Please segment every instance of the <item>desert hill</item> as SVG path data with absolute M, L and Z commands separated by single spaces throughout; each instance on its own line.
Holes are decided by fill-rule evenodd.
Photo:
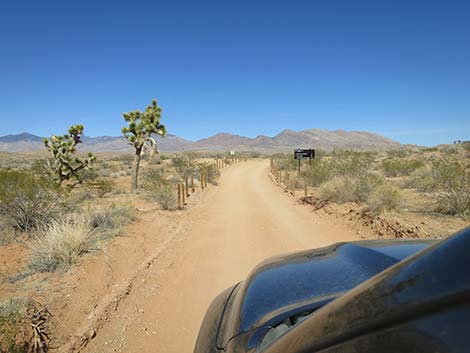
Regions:
M 286 129 L 272 137 L 261 135 L 253 138 L 227 133 L 220 133 L 213 136 L 195 141 L 191 141 L 177 136 L 169 134 L 164 138 L 158 137 L 159 149 L 165 152 L 174 152 L 190 150 L 209 151 L 224 151 L 228 150 L 249 151 L 286 151 L 300 147 L 311 147 L 329 151 L 335 149 L 355 149 L 359 150 L 390 149 L 399 147 L 400 143 L 380 135 L 364 131 L 327 130 L 315 129 L 300 131 Z M 106 136 L 92 137 L 84 136 L 80 150 L 87 152 L 119 152 L 132 151 L 124 138 L 120 136 Z M 27 133 L 23 133 L 15 135 L 8 135 L 0 137 L 0 151 L 15 152 L 21 152 L 34 151 L 43 148 L 42 137 Z

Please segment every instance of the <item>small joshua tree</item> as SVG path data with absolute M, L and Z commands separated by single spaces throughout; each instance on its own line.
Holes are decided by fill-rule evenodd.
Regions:
M 135 148 L 135 156 L 134 167 L 132 175 L 131 190 L 133 193 L 137 193 L 139 170 L 141 160 L 147 147 L 151 148 L 150 156 L 158 152 L 156 140 L 150 136 L 154 134 L 162 136 L 166 135 L 166 127 L 160 123 L 162 109 L 158 105 L 156 99 L 153 99 L 151 105 L 147 106 L 144 112 L 137 110 L 131 112 L 123 113 L 123 117 L 126 122 L 128 122 L 128 126 L 123 128 L 122 132 L 131 145 Z
M 81 137 L 84 129 L 83 125 L 73 125 L 68 129 L 68 133 L 61 136 L 52 135 L 50 139 L 44 139 L 44 143 L 46 148 L 53 157 L 47 161 L 48 167 L 55 181 L 60 185 L 65 181 L 70 182 L 67 186 L 72 188 L 81 183 L 82 181 L 80 171 L 90 167 L 91 163 L 95 160 L 95 156 L 91 153 L 88 154 L 88 158 L 82 159 L 76 156 L 76 147 L 81 141 Z

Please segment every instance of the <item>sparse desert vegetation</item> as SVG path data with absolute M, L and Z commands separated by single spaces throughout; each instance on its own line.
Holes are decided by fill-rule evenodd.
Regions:
M 310 163 L 303 160 L 300 175 L 297 170 L 298 166 L 291 154 L 279 154 L 272 156 L 271 170 L 275 178 L 286 186 L 287 190 L 308 188 L 309 197 L 304 199 L 319 208 L 329 204 L 337 204 L 356 203 L 363 214 L 372 214 L 391 216 L 395 219 L 413 220 L 419 224 L 424 223 L 426 219 L 436 220 L 451 217 L 457 224 L 464 225 L 470 214 L 470 163 L 469 142 L 440 146 L 434 148 L 425 148 L 407 147 L 383 152 L 377 151 L 358 152 L 346 151 L 334 151 L 330 153 L 317 150 L 317 158 Z M 428 226 L 427 231 L 437 237 L 443 228 Z M 449 231 L 439 235 L 444 237 Z
M 203 177 L 205 183 L 217 184 L 220 173 L 214 162 L 224 160 L 225 165 L 231 164 L 227 155 L 206 152 L 159 155 L 155 156 L 150 153 L 140 156 L 139 167 L 142 182 L 140 187 L 134 195 L 130 188 L 132 176 L 135 171 L 135 159 L 132 154 L 100 153 L 93 155 L 80 153 L 79 146 L 83 126 L 72 126 L 67 134 L 59 137 L 53 136 L 46 143 L 47 151 L 19 154 L 7 153 L 0 155 L 0 246 L 8 250 L 4 253 L 19 259 L 0 272 L 0 282 L 14 292 L 25 294 L 20 298 L 3 296 L 0 314 L 2 352 L 19 352 L 35 343 L 24 328 L 28 321 L 27 303 L 35 296 L 35 287 L 47 287 L 50 280 L 64 276 L 87 256 L 104 253 L 112 237 L 129 235 L 129 224 L 139 219 L 138 208 L 150 209 L 155 208 L 166 212 L 178 209 L 177 185 L 189 180 L 191 186 L 199 190 Z
M 4 352 L 14 352 L 34 343 L 25 332 L 25 325 L 32 320 L 28 308 L 37 286 L 42 288 L 55 278 L 65 276 L 88 258 L 106 253 L 111 239 L 132 234 L 132 229 L 141 216 L 140 210 L 158 212 L 159 217 L 166 215 L 172 219 L 180 212 L 172 212 L 183 207 L 178 196 L 178 186 L 186 198 L 185 202 L 194 205 L 200 196 L 192 196 L 194 187 L 199 190 L 209 184 L 218 185 L 221 166 L 227 166 L 235 162 L 227 153 L 205 152 L 168 153 L 155 155 L 148 153 L 139 155 L 139 182 L 136 188 L 132 180 L 136 180 L 136 159 L 131 153 L 100 153 L 89 155 L 80 153 L 79 142 L 83 127 L 77 126 L 54 143 L 67 145 L 60 156 L 48 147 L 48 151 L 20 155 L 7 153 L 1 155 L 0 182 L 0 247 L 11 249 L 8 254 L 17 256 L 17 263 L 0 273 L 2 282 L 17 293 L 26 293 L 20 298 L 6 296 L 0 309 Z M 317 151 L 317 157 L 311 164 L 303 161 L 300 175 L 297 175 L 297 164 L 290 154 L 263 155 L 257 152 L 238 154 L 238 158 L 272 158 L 272 172 L 288 191 L 295 189 L 297 198 L 306 186 L 309 196 L 303 199 L 322 209 L 347 206 L 347 211 L 340 216 L 350 218 L 355 217 L 374 227 L 380 224 L 381 229 L 375 230 L 376 236 L 420 236 L 420 231 L 410 227 L 397 231 L 398 223 L 418 224 L 417 228 L 426 229 L 426 235 L 437 235 L 443 228 L 435 227 L 436 223 L 444 222 L 445 226 L 458 227 L 470 216 L 469 195 L 469 151 L 465 143 L 453 146 L 441 146 L 433 149 L 405 148 L 389 151 Z M 45 336 L 39 340 L 45 345 L 48 341 Z M 434 226 L 434 233 L 427 230 Z M 387 221 L 393 216 L 394 222 Z

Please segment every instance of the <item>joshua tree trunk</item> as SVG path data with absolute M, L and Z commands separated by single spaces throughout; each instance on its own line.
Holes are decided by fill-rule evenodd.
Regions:
M 141 154 L 142 148 L 137 148 L 136 151 L 132 176 L 131 191 L 133 194 L 137 193 L 138 186 L 138 182 L 139 170 L 141 159 Z

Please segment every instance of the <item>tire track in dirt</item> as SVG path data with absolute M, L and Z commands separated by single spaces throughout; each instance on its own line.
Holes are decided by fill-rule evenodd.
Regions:
M 295 199 L 282 192 L 267 175 L 268 161 L 250 161 L 225 169 L 218 188 L 211 188 L 197 206 L 188 210 L 185 216 L 192 226 L 183 237 L 174 240 L 159 253 L 157 260 L 144 270 L 137 271 L 132 280 L 132 291 L 112 310 L 106 312 L 107 320 L 101 322 L 102 327 L 96 336 L 82 351 L 88 352 L 191 352 L 205 311 L 214 296 L 232 284 L 243 279 L 255 265 L 266 258 L 274 255 L 327 245 L 335 242 L 353 240 L 358 238 L 354 231 L 347 228 L 342 224 L 336 224 L 334 218 L 316 216 L 309 208 L 297 204 Z

